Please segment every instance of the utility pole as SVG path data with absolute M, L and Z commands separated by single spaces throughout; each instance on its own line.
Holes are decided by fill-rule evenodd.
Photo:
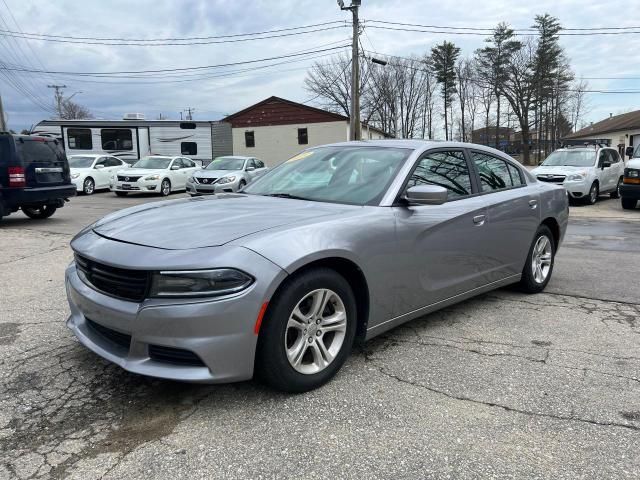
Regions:
M 359 19 L 358 12 L 361 4 L 361 0 L 351 0 L 351 5 L 345 8 L 343 0 L 336 0 L 342 10 L 350 10 L 352 14 L 352 25 L 353 29 L 352 40 L 352 55 L 351 95 L 350 118 L 350 140 L 361 140 L 360 110 L 360 92 L 359 83 L 360 79 L 359 64 Z
M 187 113 L 186 118 L 186 120 L 192 120 L 192 114 L 195 110 L 195 108 L 190 107 L 186 107 L 184 111 Z
M 62 110 L 63 94 L 61 90 L 68 87 L 65 85 L 57 85 L 53 84 L 55 85 L 47 85 L 48 88 L 52 88 L 56 90 L 54 96 L 56 104 L 56 108 L 58 116 L 60 119 L 62 116 Z
M 7 130 L 7 128 L 5 119 L 5 115 L 1 95 L 0 96 L 0 132 L 8 131 Z

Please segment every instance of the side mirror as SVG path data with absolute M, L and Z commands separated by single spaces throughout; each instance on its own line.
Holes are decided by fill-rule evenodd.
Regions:
M 602 163 L 602 169 L 608 168 L 612 166 L 611 162 L 606 161 Z
M 255 169 L 255 167 L 249 166 L 244 169 L 248 172 L 254 171 Z
M 104 165 L 102 164 L 97 164 L 99 165 L 95 165 L 94 169 L 98 169 L 97 170 L 105 168 L 104 167 Z
M 447 189 L 443 187 L 435 185 L 420 185 L 411 187 L 406 190 L 404 198 L 411 204 L 422 205 L 441 205 L 447 201 L 448 193 Z
M 633 146 L 627 146 L 625 150 L 625 156 L 630 157 L 632 157 L 633 156 L 634 148 Z
M 180 166 L 178 165 L 172 165 L 170 169 L 173 170 L 179 170 L 180 168 Z

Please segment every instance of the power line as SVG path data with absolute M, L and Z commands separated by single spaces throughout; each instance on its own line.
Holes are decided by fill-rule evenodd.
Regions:
M 339 49 L 344 48 L 349 45 L 340 46 L 298 53 L 293 53 L 285 55 L 235 62 L 202 66 L 146 70 L 126 71 L 104 72 L 84 72 L 62 71 L 50 71 L 31 69 L 20 67 L 5 67 L 4 70 L 19 72 L 40 73 L 98 77 L 120 76 L 117 78 L 128 78 L 120 75 L 135 74 L 153 74 L 171 72 L 183 72 L 201 70 L 257 63 L 284 58 L 289 58 Z
M 232 38 L 213 40 L 187 41 L 166 42 L 158 43 L 139 40 L 133 41 L 113 42 L 75 39 L 48 38 L 35 36 L 4 30 L 0 30 L 0 34 L 4 36 L 31 40 L 71 44 L 94 45 L 121 46 L 151 47 L 168 46 L 178 46 L 220 44 L 244 42 L 286 37 L 345 28 L 346 25 L 337 25 L 310 29 L 302 31 L 255 36 L 249 36 L 246 38 Z
M 392 27 L 377 25 L 368 25 L 368 28 L 395 31 L 426 33 L 453 35 L 463 35 L 486 36 L 490 34 L 490 32 L 484 32 L 484 33 L 473 31 L 457 31 L 435 30 L 418 28 L 398 27 Z M 606 32 L 573 33 L 557 33 L 558 36 L 581 36 L 604 35 L 640 34 L 640 30 L 636 31 Z M 514 33 L 514 36 L 531 36 L 536 34 L 533 31 L 528 33 Z
M 349 59 L 349 60 L 345 65 L 338 75 L 331 81 L 328 87 L 329 88 L 335 85 L 339 79 L 340 79 L 347 69 L 351 64 L 352 59 Z M 306 100 L 301 102 L 301 103 L 306 104 L 311 102 L 322 96 L 322 93 L 320 93 Z

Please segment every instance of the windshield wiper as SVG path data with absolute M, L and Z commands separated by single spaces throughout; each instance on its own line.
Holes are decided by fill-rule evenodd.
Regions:
M 291 199 L 303 200 L 310 201 L 314 201 L 314 200 L 307 198 L 299 196 L 288 194 L 290 193 L 272 193 L 270 194 L 264 194 L 264 196 L 275 197 Z

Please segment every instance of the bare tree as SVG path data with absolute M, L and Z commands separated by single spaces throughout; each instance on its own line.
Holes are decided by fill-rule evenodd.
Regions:
M 588 82 L 582 79 L 575 84 L 570 96 L 569 105 L 569 110 L 568 119 L 571 125 L 573 131 L 577 131 L 582 125 L 582 120 L 586 114 L 588 114 L 591 108 L 588 102 L 586 92 L 589 88 Z
M 59 118 L 67 120 L 68 119 L 90 119 L 94 118 L 93 114 L 85 107 L 70 100 L 66 99 L 61 102 L 61 110 Z

